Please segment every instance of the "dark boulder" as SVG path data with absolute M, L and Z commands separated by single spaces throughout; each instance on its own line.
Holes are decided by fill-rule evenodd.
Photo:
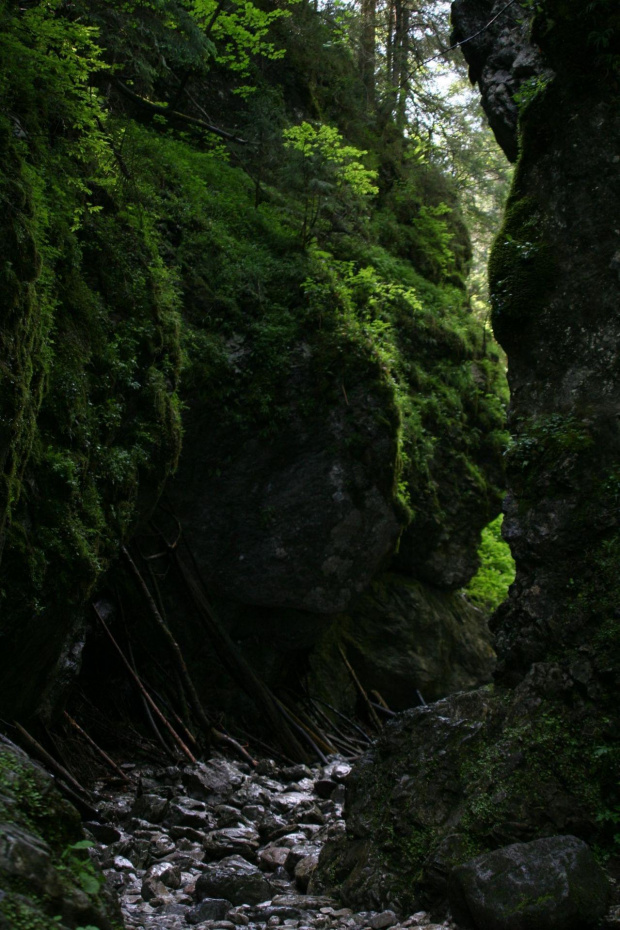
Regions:
M 268 442 L 252 436 L 230 448 L 230 437 L 189 430 L 185 453 L 173 490 L 178 513 L 187 531 L 193 550 L 209 581 L 228 597 L 247 604 L 295 608 L 328 615 L 343 610 L 363 589 L 395 546 L 403 524 L 392 496 L 397 453 L 395 409 L 386 409 L 381 395 L 368 383 L 348 393 L 348 404 L 337 404 L 322 417 L 302 420 L 293 416 L 285 435 Z M 304 377 L 294 386 L 297 392 L 311 393 L 311 385 Z M 230 461 L 224 471 L 219 465 L 226 450 Z M 350 449 L 353 437 L 362 448 Z
M 450 882 L 450 897 L 453 914 L 458 923 L 481 930 L 575 930 L 596 925 L 605 912 L 609 893 L 608 881 L 589 848 L 583 841 L 571 836 L 557 836 L 511 845 L 480 856 L 454 869 Z
M 216 864 L 208 866 L 196 881 L 196 896 L 199 902 L 205 898 L 216 898 L 228 900 L 234 905 L 247 904 L 257 904 L 272 898 L 273 890 L 269 881 L 259 869 L 236 854 L 225 858 Z

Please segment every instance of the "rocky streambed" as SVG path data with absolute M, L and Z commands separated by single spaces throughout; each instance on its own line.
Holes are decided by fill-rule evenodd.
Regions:
M 131 781 L 122 791 L 98 784 L 99 808 L 109 822 L 86 824 L 96 844 L 91 851 L 120 898 L 126 927 L 142 930 L 185 930 L 192 925 L 200 930 L 235 930 L 238 926 L 256 930 L 279 927 L 298 930 L 383 930 L 393 927 L 455 928 L 454 923 L 435 924 L 425 911 L 399 918 L 394 908 L 355 912 L 334 899 L 313 893 L 313 875 L 323 843 L 344 833 L 343 806 L 346 780 L 351 766 L 335 756 L 326 766 L 279 767 L 271 760 L 262 760 L 255 770 L 245 763 L 215 757 L 207 763 L 178 767 L 125 766 Z

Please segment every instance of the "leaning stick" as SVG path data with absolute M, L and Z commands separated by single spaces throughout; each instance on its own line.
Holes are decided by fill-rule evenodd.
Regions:
M 131 677 L 143 696 L 146 702 L 169 733 L 172 738 L 183 754 L 191 763 L 195 764 L 197 760 L 160 710 L 149 694 L 138 676 L 134 671 L 109 629 L 96 604 L 92 604 L 95 612 L 105 631 Z
M 210 740 L 212 725 L 205 712 L 179 646 L 168 626 L 164 620 L 145 581 L 126 547 L 122 546 L 122 552 L 132 572 L 148 603 L 153 618 L 169 644 L 176 665 L 182 680 L 187 688 L 192 708 L 205 732 L 205 736 Z
M 355 723 L 355 722 L 329 703 L 317 697 L 311 697 L 311 700 L 319 703 L 326 707 L 334 713 L 348 725 L 354 729 L 361 737 L 364 742 L 370 745 L 373 741 L 363 729 Z
M 49 753 L 44 748 L 34 737 L 17 722 L 14 723 L 15 727 L 26 743 L 60 778 L 62 778 L 73 791 L 83 798 L 90 800 L 90 795 L 68 771 Z
M 93 739 L 83 729 L 65 710 L 64 717 L 70 724 L 85 740 L 93 749 L 117 775 L 126 783 L 130 784 L 131 782 L 129 778 Z
M 348 670 L 353 681 L 363 701 L 366 706 L 371 720 L 379 731 L 382 729 L 382 724 L 368 696 L 346 656 L 344 651 L 340 645 L 339 647 L 339 651 L 345 665 Z

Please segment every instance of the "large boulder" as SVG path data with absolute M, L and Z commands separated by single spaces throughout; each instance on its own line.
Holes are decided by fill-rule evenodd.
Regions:
M 476 858 L 455 869 L 451 876 L 450 896 L 453 914 L 459 923 L 480 930 L 576 930 L 597 925 L 605 912 L 609 894 L 609 882 L 590 849 L 583 841 L 571 836 L 556 836 L 508 846 Z
M 246 604 L 296 608 L 323 615 L 340 612 L 361 592 L 394 548 L 403 524 L 393 493 L 397 451 L 397 415 L 393 406 L 386 405 L 385 393 L 368 382 L 348 390 L 347 398 L 319 418 L 303 419 L 293 414 L 287 432 L 266 442 L 252 435 L 231 445 L 230 436 L 189 432 L 186 449 L 173 489 L 177 509 L 196 558 L 210 583 L 223 595 Z M 310 394 L 313 389 L 303 362 L 294 381 L 295 392 Z M 220 465 L 223 455 L 230 460 L 224 470 Z
M 613 778 L 606 757 L 614 731 L 606 714 L 602 719 L 596 707 L 583 699 L 582 667 L 574 668 L 575 678 L 555 664 L 536 665 L 514 693 L 489 688 L 453 695 L 433 705 L 408 710 L 387 726 L 372 748 L 354 767 L 347 782 L 345 837 L 324 846 L 312 887 L 319 892 L 337 888 L 345 903 L 358 909 L 391 907 L 402 911 L 445 906 L 449 876 L 453 868 L 500 846 L 564 832 L 599 845 L 613 838 L 600 819 Z
M 271 898 L 274 892 L 271 883 L 258 867 L 248 862 L 239 855 L 234 855 L 225 858 L 215 864 L 207 866 L 199 877 L 196 883 L 196 896 L 198 901 L 208 898 L 223 899 L 229 901 L 234 905 L 249 904 L 257 904 Z

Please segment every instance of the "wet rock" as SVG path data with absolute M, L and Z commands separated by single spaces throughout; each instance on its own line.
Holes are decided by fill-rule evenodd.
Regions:
M 269 844 L 259 852 L 258 859 L 260 867 L 267 871 L 274 871 L 280 867 L 284 867 L 290 851 L 288 847 Z
M 196 882 L 196 896 L 200 900 L 206 897 L 212 897 L 224 898 L 231 901 L 234 906 L 246 903 L 257 904 L 270 898 L 272 894 L 272 887 L 262 872 L 254 865 L 237 855 L 226 857 L 216 864 L 208 866 Z
M 131 872 L 135 871 L 135 867 L 132 861 L 125 857 L 121 856 L 115 856 L 112 862 L 113 868 L 118 872 L 127 871 Z
M 200 763 L 194 767 L 184 769 L 182 776 L 183 785 L 190 797 L 202 800 L 211 800 L 215 797 L 228 797 L 232 792 L 243 780 L 243 776 L 224 760 L 214 760 L 208 763 Z
M 190 909 L 186 913 L 186 919 L 189 924 L 197 924 L 207 920 L 223 920 L 232 907 L 231 901 L 219 898 L 205 898 L 201 902 Z
M 149 901 L 158 896 L 165 895 L 168 889 L 179 889 L 181 882 L 180 869 L 170 862 L 161 862 L 155 864 L 148 869 L 143 879 L 141 889 L 141 893 L 144 900 Z
M 317 847 L 310 844 L 305 843 L 292 846 L 289 850 L 288 855 L 286 860 L 285 867 L 289 873 L 294 873 L 297 864 L 309 856 L 314 853 L 318 853 Z
M 297 781 L 304 778 L 312 778 L 312 770 L 307 766 L 302 764 L 282 768 L 279 774 L 286 783 Z
M 135 801 L 131 809 L 131 816 L 142 819 L 148 823 L 155 824 L 161 823 L 165 816 L 168 808 L 168 799 L 155 794 L 146 793 L 138 797 Z
M 92 821 L 84 823 L 84 828 L 98 841 L 103 844 L 108 845 L 116 842 L 120 840 L 122 835 L 121 830 L 113 824 Z
M 478 930 L 573 930 L 596 925 L 605 912 L 609 893 L 608 881 L 589 848 L 583 841 L 571 836 L 563 836 L 540 839 L 527 843 L 514 844 L 476 858 L 454 870 L 451 877 L 450 894 L 453 911 L 457 920 Z
M 295 882 L 300 891 L 305 892 L 308 888 L 312 876 L 317 867 L 319 858 L 319 851 L 317 849 L 302 859 L 295 865 L 294 872 Z
M 215 827 L 215 821 L 213 815 L 207 811 L 204 802 L 186 798 L 182 798 L 170 803 L 166 816 L 165 823 L 174 826 L 182 826 L 195 828 L 195 830 L 207 832 Z
M 162 858 L 174 851 L 176 847 L 173 839 L 166 834 L 155 834 L 151 840 L 149 847 L 149 852 L 150 856 L 156 859 Z
M 323 769 L 323 776 L 337 782 L 344 782 L 350 774 L 352 768 L 351 764 L 342 762 L 334 762 L 331 763 Z
M 256 861 L 256 853 L 259 847 L 259 833 L 251 827 L 237 826 L 210 832 L 204 840 L 205 861 L 217 860 L 232 855 L 237 854 L 250 861 Z
M 325 799 L 329 798 L 337 787 L 337 782 L 330 779 L 323 778 L 314 783 L 314 791 L 319 797 Z
M 318 910 L 324 907 L 334 906 L 335 902 L 333 898 L 327 896 L 315 895 L 288 894 L 273 896 L 272 905 L 295 907 L 304 910 Z
M 242 811 L 240 811 L 238 806 L 234 806 L 229 803 L 224 805 L 218 805 L 212 809 L 217 819 L 217 828 L 221 829 L 242 824 L 248 826 L 250 825 Z M 262 809 L 264 813 L 264 808 L 260 808 Z
M 371 916 L 368 920 L 368 926 L 374 930 L 385 930 L 390 927 L 394 926 L 397 922 L 396 914 L 390 910 L 386 910 L 378 914 Z

